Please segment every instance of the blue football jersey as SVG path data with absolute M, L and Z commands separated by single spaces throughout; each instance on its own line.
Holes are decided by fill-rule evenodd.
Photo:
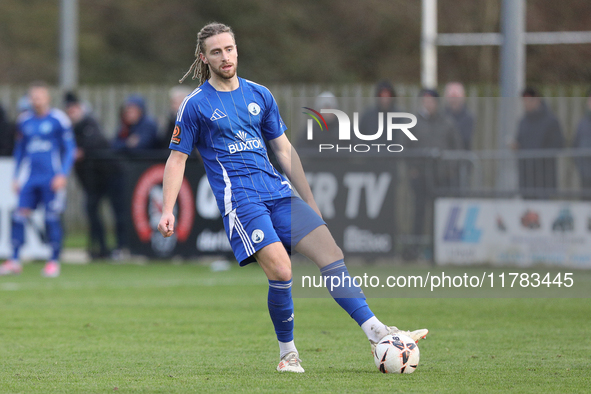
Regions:
M 20 115 L 17 121 L 18 133 L 14 154 L 16 163 L 15 176 L 23 184 L 30 180 L 47 181 L 57 174 L 69 175 L 74 159 L 75 144 L 70 120 L 61 110 L 51 109 L 45 116 L 39 116 L 32 112 L 28 111 Z
M 181 105 L 177 114 L 176 124 L 169 148 L 190 155 L 195 146 L 202 156 L 209 182 L 216 198 L 220 212 L 224 216 L 243 203 L 266 201 L 291 196 L 291 187 L 288 181 L 270 164 L 264 139 L 272 140 L 282 135 L 287 128 L 282 120 L 276 103 L 271 93 L 266 87 L 239 77 L 239 88 L 229 92 L 218 91 L 206 82 L 187 96 Z

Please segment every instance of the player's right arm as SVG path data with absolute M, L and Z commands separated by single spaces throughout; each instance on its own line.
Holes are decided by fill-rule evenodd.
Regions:
M 197 89 L 190 95 L 186 97 L 178 111 L 175 126 L 169 147 L 171 151 L 165 167 L 163 182 L 163 202 L 162 215 L 158 227 L 158 229 L 164 237 L 170 237 L 174 232 L 175 217 L 173 211 L 182 183 L 187 159 L 193 150 L 199 129 L 198 124 L 198 120 L 199 112 L 195 103 L 190 103 L 189 99 L 199 93 L 202 90 Z
M 158 227 L 158 229 L 164 237 L 170 237 L 174 232 L 175 216 L 174 218 L 173 210 L 184 176 L 185 166 L 188 155 L 182 152 L 174 150 L 172 150 L 167 161 L 165 168 L 163 180 L 163 202 L 162 215 Z
M 26 143 L 25 141 L 25 137 L 21 130 L 21 126 L 22 125 L 18 124 L 17 129 L 17 133 L 14 146 L 13 155 L 15 163 L 15 167 L 12 185 L 14 192 L 18 194 L 21 186 L 18 180 L 19 173 L 21 164 L 24 157 L 25 151 L 25 147 Z

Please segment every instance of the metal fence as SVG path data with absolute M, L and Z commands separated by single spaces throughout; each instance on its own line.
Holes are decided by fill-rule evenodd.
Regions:
M 419 150 L 406 152 L 391 158 L 367 155 L 361 159 L 333 161 L 325 156 L 319 162 L 317 153 L 303 150 L 299 153 L 305 168 L 312 173 L 325 172 L 337 167 L 335 174 L 360 171 L 360 166 L 379 175 L 387 171 L 391 176 L 391 190 L 384 204 L 392 213 L 390 217 L 379 216 L 381 221 L 386 221 L 394 230 L 394 255 L 411 260 L 421 258 L 429 260 L 432 256 L 433 203 L 437 197 L 550 199 L 571 200 L 591 200 L 591 181 L 583 178 L 581 174 L 591 174 L 591 149 L 569 149 L 534 151 L 526 152 L 501 150 L 473 151 L 441 151 L 433 149 L 427 151 Z M 86 227 L 84 216 L 84 195 L 74 177 L 69 186 L 68 207 L 65 217 L 68 231 L 84 231 Z M 166 152 L 156 152 L 150 160 L 164 162 L 166 158 Z M 105 215 L 108 226 L 113 227 L 112 215 Z M 104 212 L 112 211 L 106 198 L 103 208 Z M 360 219 L 359 225 L 372 225 Z M 337 233 L 343 229 L 333 228 Z M 345 215 L 339 211 L 336 215 Z
M 432 250 L 433 206 L 435 199 L 439 197 L 484 198 L 509 198 L 547 200 L 591 200 L 591 149 L 548 149 L 535 151 L 490 150 L 482 151 L 442 151 L 434 150 L 420 153 L 416 156 L 399 156 L 396 168 L 398 179 L 395 204 L 399 249 L 411 259 L 421 255 L 428 259 Z M 413 179 L 412 170 L 418 160 L 422 163 L 423 171 L 418 179 Z M 421 204 L 425 211 L 421 212 L 417 204 Z
M 141 94 L 146 99 L 147 111 L 158 120 L 159 124 L 164 128 L 169 114 L 169 104 L 168 93 L 171 86 L 161 85 L 110 85 L 108 86 L 81 86 L 78 90 L 80 98 L 87 103 L 103 127 L 106 136 L 114 137 L 119 124 L 121 106 L 127 96 L 133 93 Z M 315 97 L 326 90 L 338 97 L 356 98 L 346 102 L 359 108 L 368 102 L 367 98 L 375 96 L 375 86 L 370 84 L 277 84 L 269 87 L 278 103 L 283 117 L 291 132 L 297 133 L 302 128 L 300 123 L 291 121 L 296 118 L 290 112 L 294 108 L 298 108 L 297 101 Z M 466 88 L 468 109 L 475 115 L 476 124 L 473 149 L 477 150 L 498 149 L 496 137 L 498 129 L 499 101 L 497 88 L 493 86 L 470 86 Z M 576 124 L 584 113 L 586 86 L 575 85 L 571 86 L 546 86 L 541 89 L 542 94 L 562 124 L 568 141 L 571 137 Z M 401 111 L 415 112 L 418 105 L 417 99 L 420 89 L 419 85 L 397 84 L 395 88 L 398 95 L 397 105 Z M 0 86 L 0 103 L 12 117 L 16 117 L 18 100 L 26 93 L 26 86 L 5 86 Z M 62 106 L 63 93 L 58 89 L 52 89 L 53 103 L 58 107 Z M 521 105 L 517 100 L 516 105 Z
M 417 190 L 428 193 L 429 202 L 437 195 L 483 197 L 496 197 L 560 198 L 581 199 L 591 197 L 591 186 L 581 180 L 578 169 L 590 163 L 591 151 L 571 149 L 515 152 L 508 149 L 509 141 L 499 148 L 498 133 L 501 98 L 496 97 L 495 88 L 474 86 L 467 89 L 467 106 L 476 119 L 472 151 L 442 151 L 435 149 L 424 152 L 415 152 L 414 157 L 406 152 L 398 156 L 396 198 L 393 203 L 397 212 L 397 226 L 400 230 L 400 242 L 410 244 L 429 244 L 432 207 L 428 205 L 423 229 L 419 234 L 415 227 L 414 207 Z M 141 86 L 122 85 L 118 86 L 81 87 L 78 91 L 81 99 L 87 102 L 103 127 L 106 136 L 113 137 L 118 127 L 120 108 L 126 96 L 132 93 L 142 94 L 146 99 L 148 112 L 158 119 L 159 124 L 164 125 L 169 115 L 168 86 L 146 85 Z M 330 91 L 337 97 L 354 98 L 340 101 L 351 107 L 342 110 L 365 108 L 375 94 L 373 84 L 325 85 L 285 85 L 269 85 L 278 103 L 292 139 L 296 140 L 304 128 L 304 121 L 295 110 L 323 91 Z M 547 103 L 560 122 L 568 147 L 573 139 L 576 127 L 586 110 L 585 86 L 562 87 L 558 86 L 541 89 Z M 65 218 L 67 228 L 71 231 L 80 231 L 87 226 L 82 218 L 84 196 L 75 178 L 69 185 L 69 203 Z M 414 85 L 397 85 L 397 107 L 402 111 L 417 113 L 419 87 Z M 26 87 L 0 86 L 0 102 L 10 115 L 15 116 L 17 100 L 26 92 Z M 411 179 L 409 169 L 412 161 L 420 157 L 425 164 L 423 185 Z M 55 105 L 60 106 L 61 93 L 56 88 L 52 92 Z M 520 177 L 540 180 L 520 183 Z M 442 181 L 441 173 L 442 167 L 449 175 Z M 515 106 L 521 109 L 521 99 L 515 98 Z

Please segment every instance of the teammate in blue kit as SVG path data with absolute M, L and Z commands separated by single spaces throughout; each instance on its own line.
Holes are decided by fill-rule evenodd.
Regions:
M 59 258 L 62 240 L 61 215 L 65 206 L 67 177 L 73 165 L 75 146 L 70 122 L 66 114 L 59 110 L 50 107 L 50 96 L 48 88 L 43 82 L 31 84 L 29 91 L 29 97 L 32 109 L 21 114 L 17 120 L 18 134 L 14 152 L 15 170 L 13 188 L 18 195 L 18 207 L 13 214 L 12 223 L 12 242 L 14 250 L 13 258 L 0 266 L 0 275 L 21 274 L 22 267 L 19 257 L 19 251 L 24 242 L 25 223 L 29 220 L 32 211 L 42 202 L 45 208 L 46 235 L 52 250 L 50 259 L 45 265 L 41 275 L 48 277 L 57 277 L 60 273 Z
M 286 129 L 273 96 L 267 88 L 237 76 L 237 49 L 232 31 L 228 26 L 212 22 L 199 31 L 194 63 L 180 82 L 193 72 L 193 79 L 198 78 L 201 85 L 186 97 L 179 109 L 170 146 L 171 152 L 166 165 L 163 188 L 163 212 L 158 227 L 164 237 L 173 235 L 175 220 L 173 210 L 183 177 L 186 160 L 196 146 L 202 156 L 209 182 L 215 195 L 234 254 L 241 266 L 257 261 L 269 279 L 268 307 L 279 343 L 280 353 L 279 371 L 304 372 L 294 341 L 294 309 L 291 295 L 292 275 L 289 253 L 294 250 L 308 257 L 318 265 L 323 276 L 335 276 L 348 275 L 341 250 L 336 244 L 322 218 L 305 177 L 300 159 L 284 133 Z M 376 343 L 387 334 L 400 331 L 395 327 L 389 327 L 380 322 L 371 311 L 361 290 L 346 283 L 330 292 L 336 301 L 362 328 L 374 349 Z M 271 165 L 263 138 L 268 141 L 289 181 Z M 426 329 L 406 333 L 417 341 L 428 334 Z M 296 197 L 292 194 L 292 184 L 302 198 Z

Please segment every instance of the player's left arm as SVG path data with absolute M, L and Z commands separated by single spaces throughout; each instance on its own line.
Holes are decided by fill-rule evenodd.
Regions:
M 285 134 L 283 134 L 278 137 L 268 141 L 271 148 L 275 154 L 278 161 L 285 174 L 297 191 L 302 199 L 309 205 L 311 206 L 318 215 L 322 216 L 320 211 L 315 201 L 309 185 L 306 178 L 299 156 Z

